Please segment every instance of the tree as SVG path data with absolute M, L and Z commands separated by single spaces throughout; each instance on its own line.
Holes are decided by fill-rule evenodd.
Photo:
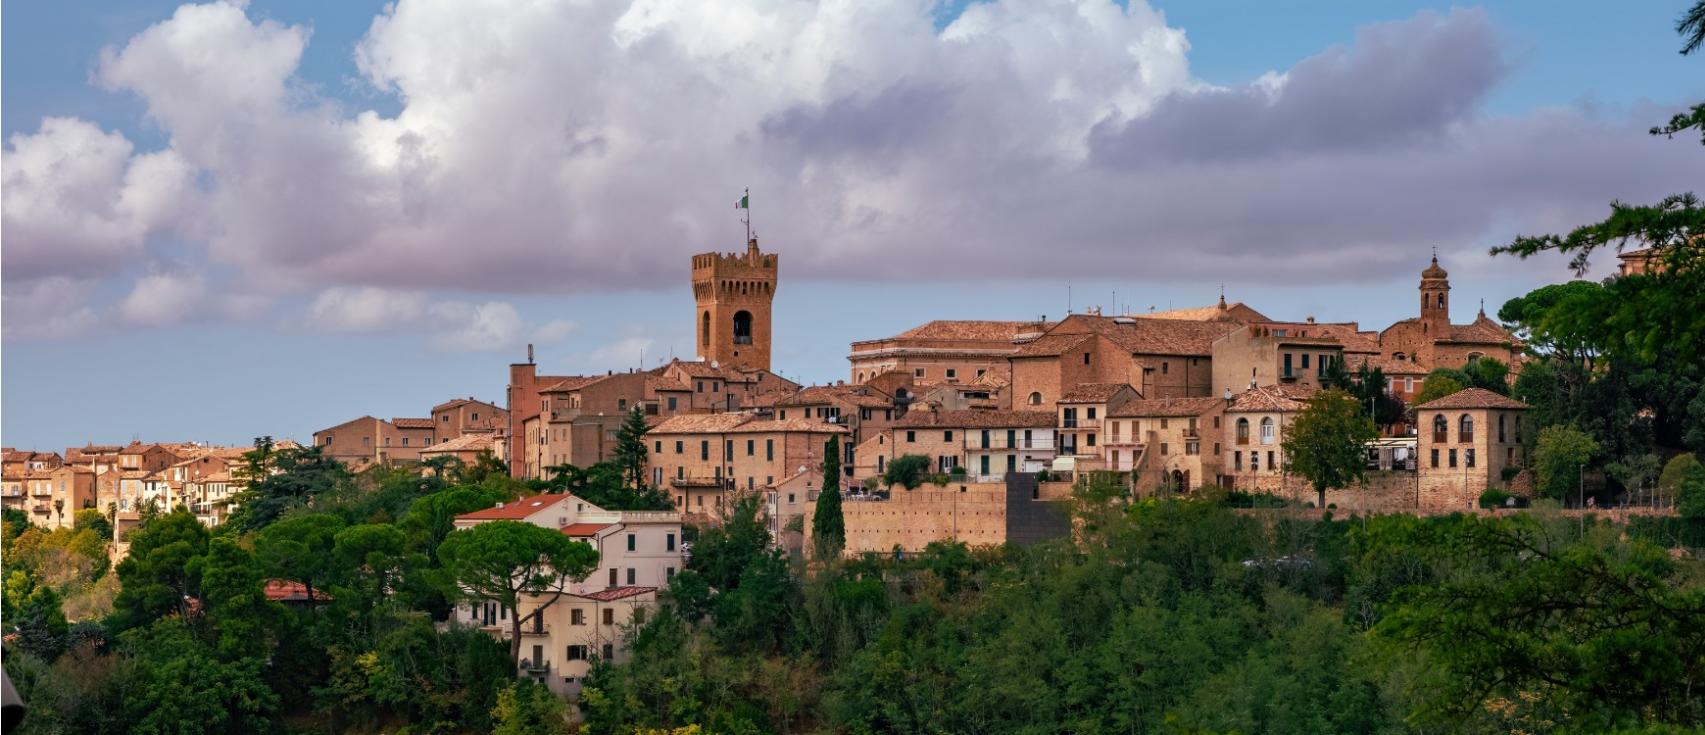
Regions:
M 908 490 L 916 489 L 924 480 L 930 467 L 930 460 L 927 456 L 911 454 L 907 454 L 891 459 L 883 475 L 883 482 L 890 486 L 899 485 Z
M 130 533 L 130 552 L 116 568 L 122 587 L 114 603 L 114 624 L 120 630 L 142 627 L 167 614 L 175 613 L 186 623 L 190 616 L 189 599 L 200 595 L 200 558 L 206 555 L 210 536 L 206 527 L 186 510 L 180 509 L 169 513 L 158 515 Z
M 635 405 L 629 412 L 618 432 L 617 443 L 614 452 L 614 462 L 620 470 L 626 486 L 639 491 L 647 488 L 645 473 L 647 462 L 647 450 L 644 438 L 649 429 L 640 406 Z
M 334 571 L 334 537 L 345 526 L 340 518 L 326 513 L 314 513 L 290 517 L 268 526 L 255 538 L 254 547 L 257 558 L 271 576 L 300 583 L 304 586 L 311 599 L 324 587 Z
M 1696 521 L 1705 521 L 1705 468 L 1696 463 L 1684 469 L 1682 475 L 1678 482 L 1676 497 L 1677 512 L 1684 518 Z
M 845 545 L 845 528 L 840 487 L 841 466 L 839 436 L 832 435 L 826 446 L 822 465 L 823 475 L 822 485 L 813 514 L 812 523 L 813 541 L 818 559 L 836 559 Z
M 140 733 L 249 733 L 267 731 L 280 703 L 278 695 L 265 683 L 265 661 L 259 657 L 223 658 L 215 655 L 193 637 L 186 627 L 159 620 L 150 626 L 127 632 L 123 637 L 123 649 L 134 666 L 133 678 L 128 682 L 123 702 L 124 717 L 130 722 L 121 731 Z
M 51 587 L 39 586 L 29 591 L 17 607 L 16 618 L 7 620 L 16 627 L 18 647 L 45 661 L 53 661 L 65 647 L 69 627 L 62 610 L 60 597 Z
M 1326 506 L 1326 490 L 1333 488 L 1342 488 L 1364 479 L 1367 460 L 1366 445 L 1378 437 L 1377 427 L 1355 399 L 1340 390 L 1326 390 L 1315 394 L 1290 426 L 1286 428 L 1282 446 L 1288 462 L 1287 471 L 1296 473 L 1309 480 L 1317 492 L 1321 509 Z
M 1598 442 L 1572 425 L 1556 425 L 1546 427 L 1540 431 L 1534 455 L 1534 463 L 1538 488 L 1545 497 L 1566 500 L 1575 495 L 1584 467 L 1599 450 Z
M 540 615 L 560 598 L 561 591 L 569 584 L 584 577 L 596 567 L 599 555 L 589 544 L 568 538 L 558 531 L 516 521 L 501 520 L 488 522 L 451 533 L 439 548 L 439 554 L 455 580 L 466 593 L 478 599 L 494 601 L 510 610 L 511 632 L 510 650 L 512 661 L 518 665 L 522 636 L 522 623 Z M 544 598 L 533 610 L 524 615 L 519 607 L 523 597 Z
M 245 454 L 246 474 L 251 473 L 248 486 L 237 498 L 238 508 L 227 521 L 236 529 L 242 531 L 259 530 L 280 518 L 289 509 L 306 505 L 310 499 L 348 482 L 351 476 L 342 464 L 325 455 L 321 447 L 273 449 L 267 444 Z
M 567 723 L 566 705 L 544 686 L 529 678 L 518 680 L 499 692 L 496 706 L 491 713 L 493 724 L 492 735 L 567 735 L 570 731 Z
M 1464 389 L 1463 383 L 1447 375 L 1439 375 L 1436 371 L 1424 379 L 1421 388 L 1414 401 L 1417 406 L 1451 395 Z
M 1698 458 L 1691 453 L 1683 453 L 1677 455 L 1665 464 L 1657 480 L 1657 488 L 1661 498 L 1667 498 L 1672 504 L 1676 500 L 1684 480 L 1693 470 L 1702 466 Z
M 348 583 L 362 587 L 363 593 L 376 603 L 385 599 L 403 568 L 405 534 L 392 524 L 363 524 L 342 529 L 335 534 L 333 554 Z
M 211 539 L 207 555 L 196 561 L 206 613 L 217 631 L 216 650 L 225 659 L 237 659 L 246 656 L 264 656 L 269 649 L 270 632 L 280 610 L 278 604 L 267 600 L 264 591 L 265 578 L 260 565 L 251 554 L 229 538 Z

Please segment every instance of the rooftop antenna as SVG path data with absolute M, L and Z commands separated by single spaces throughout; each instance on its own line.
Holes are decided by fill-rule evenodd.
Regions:
M 528 364 L 534 364 L 534 346 L 532 343 L 528 343 L 527 348 L 527 360 Z
M 1067 311 L 1069 316 L 1072 312 L 1072 294 L 1071 285 L 1068 281 L 1068 307 Z

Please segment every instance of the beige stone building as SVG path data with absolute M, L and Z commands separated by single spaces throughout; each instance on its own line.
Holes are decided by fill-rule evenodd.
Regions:
M 423 463 L 438 457 L 448 457 L 468 467 L 477 466 L 483 454 L 496 457 L 496 452 L 501 446 L 492 435 L 467 434 L 432 446 L 421 451 L 420 458 Z
M 803 471 L 820 470 L 830 436 L 840 436 L 843 444 L 850 433 L 845 427 L 816 419 L 766 419 L 750 413 L 677 415 L 663 421 L 648 432 L 648 472 L 652 485 L 669 492 L 680 511 L 708 518 L 720 518 L 732 493 L 769 491 L 779 482 Z
M 1018 347 L 1010 359 L 1012 370 L 1011 394 L 1014 407 L 1029 410 L 1052 410 L 1063 394 L 1075 386 L 1088 383 L 1123 383 L 1131 386 L 1144 398 L 1207 396 L 1213 390 L 1211 362 L 1213 342 L 1243 326 L 1233 321 L 1199 321 L 1073 314 L 1039 337 Z
M 1285 472 L 1286 460 L 1282 446 L 1285 431 L 1315 391 L 1304 386 L 1282 384 L 1258 387 L 1238 393 L 1224 409 L 1222 424 L 1226 433 L 1221 467 L 1230 488 L 1251 493 L 1294 494 L 1307 483 Z
M 433 439 L 439 443 L 470 434 L 494 435 L 508 424 L 508 412 L 501 407 L 469 397 L 454 399 L 433 407 L 430 414 L 434 426 Z
M 1104 440 L 1106 436 L 1106 421 L 1110 411 L 1116 410 L 1126 403 L 1142 398 L 1130 385 L 1123 383 L 1079 383 L 1067 389 L 1058 399 L 1057 406 L 1061 461 L 1056 463 L 1056 468 L 1069 471 L 1097 471 L 1105 469 Z
M 1223 484 L 1220 458 L 1223 447 L 1223 416 L 1228 403 L 1220 397 L 1130 400 L 1108 410 L 1105 418 L 1104 469 L 1129 474 L 1133 490 L 1139 495 L 1150 495 L 1163 488 L 1175 490 L 1193 490 L 1207 484 Z
M 1033 321 L 963 320 L 936 320 L 887 338 L 852 342 L 849 358 L 852 382 L 861 384 L 884 373 L 899 371 L 920 384 L 953 383 L 969 383 L 985 376 L 1005 376 L 1009 374 L 1008 358 L 1017 344 L 1038 337 L 1054 324 L 1044 320 Z
M 1236 393 L 1260 385 L 1293 384 L 1313 389 L 1320 388 L 1321 379 L 1331 362 L 1344 360 L 1344 348 L 1336 339 L 1324 336 L 1304 336 L 1307 330 L 1263 325 L 1249 325 L 1213 342 L 1211 358 L 1214 394 Z
M 1474 321 L 1465 325 L 1452 324 L 1450 320 L 1450 286 L 1447 272 L 1439 266 L 1436 257 L 1420 275 L 1420 317 L 1399 321 L 1380 333 L 1382 355 L 1389 359 L 1415 363 L 1428 370 L 1443 367 L 1460 367 L 1479 357 L 1493 358 L 1510 366 L 1513 374 L 1520 369 L 1521 344 L 1510 333 L 1481 310 Z
M 1419 507 L 1426 511 L 1469 510 L 1475 507 L 1481 494 L 1490 487 L 1507 489 L 1515 472 L 1527 465 L 1520 439 L 1521 423 L 1528 406 L 1522 402 L 1479 388 L 1469 388 L 1416 407 L 1419 436 Z
M 513 620 L 518 613 L 523 621 L 519 674 L 534 677 L 559 694 L 575 697 L 595 660 L 626 661 L 629 651 L 631 631 L 656 609 L 656 590 L 665 586 L 683 566 L 680 513 L 664 511 L 613 511 L 600 508 L 570 494 L 534 495 L 457 517 L 455 525 L 459 530 L 494 521 L 516 521 L 562 531 L 564 535 L 592 546 L 598 553 L 598 568 L 582 580 L 561 580 L 562 593 L 524 599 L 517 610 L 506 609 L 494 602 L 477 600 L 458 605 L 451 619 L 454 623 L 478 628 L 505 642 L 509 640 Z
M 858 459 L 852 473 L 855 484 L 883 474 L 896 457 L 912 454 L 930 457 L 932 472 L 951 473 L 956 466 L 964 468 L 963 483 L 1001 483 L 1009 473 L 1022 472 L 1032 473 L 1047 469 L 1057 453 L 1055 419 L 1052 413 L 1031 411 L 965 410 L 948 411 L 927 409 L 910 411 L 890 428 L 860 443 L 854 456 Z
M 321 447 L 327 456 L 343 463 L 358 471 L 374 465 L 417 461 L 421 450 L 433 445 L 437 436 L 432 418 L 394 418 L 388 421 L 369 416 L 362 417 L 313 433 L 314 445 Z

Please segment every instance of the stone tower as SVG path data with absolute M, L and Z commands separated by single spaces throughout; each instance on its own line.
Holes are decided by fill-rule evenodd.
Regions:
M 1440 267 L 1435 254 L 1432 260 L 1431 265 L 1422 272 L 1420 283 L 1421 303 L 1420 320 L 1425 334 L 1434 339 L 1449 339 L 1450 333 L 1449 290 L 1448 273 Z
M 746 253 L 705 253 L 692 256 L 692 284 L 696 305 L 694 318 L 697 352 L 701 358 L 721 365 L 747 369 L 771 369 L 771 352 L 772 302 L 776 287 L 778 255 L 760 253 L 756 238 L 751 238 Z

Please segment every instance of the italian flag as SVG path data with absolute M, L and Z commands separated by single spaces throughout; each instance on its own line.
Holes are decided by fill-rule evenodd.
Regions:
M 743 195 L 734 205 L 734 209 L 749 209 L 749 195 Z

